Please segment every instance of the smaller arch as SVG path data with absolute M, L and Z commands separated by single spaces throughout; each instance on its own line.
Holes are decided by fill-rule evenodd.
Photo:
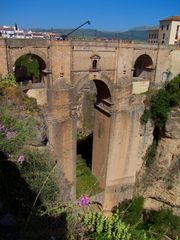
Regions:
M 97 103 L 102 101 L 103 100 L 107 100 L 111 101 L 111 95 L 110 90 L 106 84 L 101 80 L 93 80 L 93 81 L 95 84 L 97 91 Z
M 35 54 L 28 53 L 21 56 L 16 60 L 14 66 L 14 70 L 17 83 L 18 82 L 26 83 L 26 82 L 30 81 L 33 83 L 37 83 L 41 82 L 44 75 L 43 71 L 46 69 L 46 64 L 44 60 L 42 58 Z
M 89 81 L 96 81 L 96 80 L 92 78 L 92 79 L 89 78 L 89 74 L 86 75 L 79 80 L 75 86 L 75 90 L 76 94 L 77 95 L 79 91 L 81 91 L 86 84 L 88 84 Z M 102 74 L 100 78 L 96 78 L 99 79 L 104 79 L 102 80 L 98 80 L 104 83 L 107 87 L 108 88 L 112 98 L 112 94 L 111 94 L 113 90 L 113 84 L 111 80 L 104 74 Z
M 141 55 L 137 58 L 135 62 L 134 67 L 133 77 L 137 77 L 146 79 L 151 80 L 152 80 L 153 76 L 153 70 L 154 70 L 152 58 L 148 55 L 147 54 L 143 54 Z

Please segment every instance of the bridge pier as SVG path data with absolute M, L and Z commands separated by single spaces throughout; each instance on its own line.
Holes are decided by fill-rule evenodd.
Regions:
M 65 202 L 75 200 L 76 194 L 76 133 L 76 121 L 71 114 L 72 97 L 72 93 L 71 89 L 67 88 L 55 88 L 49 89 L 47 94 L 48 100 L 48 135 L 49 141 L 52 151 L 56 157 L 59 168 L 59 179 L 60 195 L 60 199 Z

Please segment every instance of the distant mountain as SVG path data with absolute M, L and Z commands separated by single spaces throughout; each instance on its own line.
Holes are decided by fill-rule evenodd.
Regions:
M 146 41 L 148 37 L 148 29 L 150 29 L 150 27 L 144 26 L 140 27 L 137 27 L 124 32 L 117 32 L 105 31 L 101 31 L 93 29 L 80 29 L 71 34 L 69 37 L 87 38 L 90 39 L 98 38 L 115 39 L 125 39 L 129 40 Z M 73 30 L 74 29 L 63 29 L 59 28 L 57 29 L 32 29 L 33 31 L 52 32 L 57 33 L 61 36 L 62 35 L 67 34 Z

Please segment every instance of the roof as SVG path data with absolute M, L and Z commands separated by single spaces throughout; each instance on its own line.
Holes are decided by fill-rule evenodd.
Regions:
M 0 30 L 5 31 L 14 31 L 14 28 L 10 27 L 1 27 L 0 25 Z
M 159 31 L 159 28 L 152 28 L 147 31 Z
M 170 16 L 170 17 L 160 20 L 160 22 L 165 21 L 180 21 L 180 16 Z

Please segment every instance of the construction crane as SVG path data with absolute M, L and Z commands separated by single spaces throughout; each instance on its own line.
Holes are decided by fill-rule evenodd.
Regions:
M 89 20 L 85 22 L 78 27 L 67 34 L 63 35 L 60 36 L 59 40 L 64 40 L 68 39 L 69 34 L 70 35 L 77 30 L 83 26 L 87 24 L 90 25 L 91 24 Z

